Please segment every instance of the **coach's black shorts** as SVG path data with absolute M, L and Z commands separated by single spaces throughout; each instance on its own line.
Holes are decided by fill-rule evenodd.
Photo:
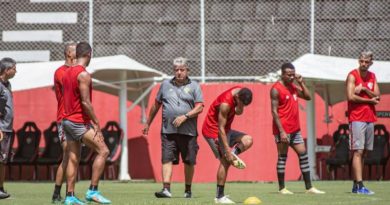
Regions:
M 8 159 L 10 154 L 11 144 L 11 139 L 13 135 L 13 133 L 11 132 L 3 132 L 3 138 L 0 142 L 0 163 L 5 164 L 9 163 L 8 162 Z
M 192 136 L 180 134 L 161 134 L 162 154 L 162 163 L 172 162 L 174 164 L 179 164 L 179 154 L 181 154 L 182 162 L 189 165 L 196 165 L 196 158 L 199 148 L 197 141 L 197 136 Z

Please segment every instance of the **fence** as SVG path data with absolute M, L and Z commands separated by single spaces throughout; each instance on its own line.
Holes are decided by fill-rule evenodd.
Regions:
M 376 60 L 389 60 L 390 16 L 390 0 L 315 0 L 209 0 L 204 2 L 205 54 L 205 76 L 257 76 L 276 71 L 284 61 L 292 61 L 302 55 L 311 52 L 311 45 L 315 54 L 355 58 L 364 50 L 373 50 Z M 94 56 L 102 56 L 124 54 L 155 69 L 171 74 L 172 59 L 178 56 L 190 58 L 191 76 L 200 76 L 202 64 L 201 59 L 201 1 L 187 0 L 78 0 L 66 1 L 34 0 L 0 0 L 1 22 L 0 28 L 2 41 L 0 43 L 0 56 L 13 55 L 20 61 L 63 60 L 63 44 L 67 41 L 93 41 Z M 93 2 L 92 6 L 93 10 L 92 25 L 89 24 L 89 2 Z M 314 27 L 311 23 L 312 1 L 314 6 Z M 93 32 L 92 39 L 88 35 L 91 27 Z M 57 17 L 55 12 L 61 12 Z M 314 29 L 313 37 L 310 33 Z

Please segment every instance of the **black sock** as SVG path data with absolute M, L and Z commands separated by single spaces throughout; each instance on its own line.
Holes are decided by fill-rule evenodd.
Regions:
M 96 191 L 98 190 L 98 185 L 94 186 L 96 185 L 90 185 L 89 190 Z
M 277 167 L 277 173 L 279 188 L 279 190 L 281 190 L 285 188 L 285 179 L 284 181 L 285 175 L 285 169 L 287 157 L 287 154 L 281 154 L 278 156 Z
M 67 192 L 66 196 L 73 196 L 71 197 L 75 196 L 74 192 Z
M 4 187 L 0 187 L 0 191 L 4 192 Z
M 185 184 L 185 192 L 191 192 L 191 184 Z
M 353 182 L 353 189 L 357 189 L 357 181 L 355 179 Z
M 300 167 L 303 177 L 305 184 L 306 189 L 308 189 L 312 188 L 310 173 L 310 169 L 308 160 L 308 156 L 306 152 L 305 153 L 299 154 L 299 159 Z
M 233 149 L 232 152 L 237 155 L 239 155 L 242 151 L 238 146 L 237 144 Z
M 224 185 L 217 185 L 217 193 L 216 198 L 222 198 L 224 195 Z
M 170 193 L 170 183 L 163 183 L 163 189 L 167 189 Z
M 363 182 L 362 181 L 358 181 L 357 184 L 357 188 L 360 189 L 360 188 L 364 187 Z
M 54 195 L 60 195 L 61 191 L 61 187 L 63 186 L 59 185 L 55 185 L 54 191 Z

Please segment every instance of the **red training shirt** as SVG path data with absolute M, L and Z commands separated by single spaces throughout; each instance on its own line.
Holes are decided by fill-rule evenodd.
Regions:
M 63 119 L 65 114 L 64 111 L 63 91 L 63 86 L 62 79 L 64 75 L 66 69 L 70 67 L 63 65 L 56 70 L 54 76 L 54 88 L 57 101 L 57 122 L 59 122 Z
M 77 65 L 66 70 L 63 79 L 63 90 L 64 102 L 65 116 L 64 118 L 75 123 L 90 123 L 90 119 L 88 115 L 84 112 L 81 103 L 81 97 L 79 87 L 78 77 L 80 73 L 86 71 L 85 66 Z M 92 83 L 90 83 L 90 99 L 92 102 Z
M 377 120 L 376 115 L 375 107 L 373 104 L 365 103 L 355 103 L 351 101 L 348 101 L 348 116 L 349 122 L 357 121 L 362 122 L 374 122 Z M 375 74 L 367 70 L 367 74 L 364 79 L 360 76 L 359 71 L 358 69 L 354 69 L 347 75 L 353 75 L 355 79 L 355 86 L 361 85 L 366 88 L 372 91 L 374 91 L 374 87 L 376 80 Z M 370 99 L 372 98 L 365 92 L 363 91 L 357 95 L 363 98 Z
M 225 130 L 226 134 L 231 130 L 231 125 L 234 119 L 235 115 L 235 108 L 236 104 L 234 100 L 234 98 L 231 92 L 235 89 L 238 88 L 243 88 L 240 86 L 236 86 L 227 90 L 218 96 L 216 100 L 212 103 L 209 109 L 203 124 L 202 129 L 202 133 L 204 137 L 209 138 L 218 138 L 219 131 L 218 127 L 218 123 L 219 107 L 222 103 L 227 103 L 230 107 L 230 112 L 229 112 L 227 121 L 225 126 Z
M 272 89 L 276 89 L 278 91 L 279 95 L 278 99 L 279 103 L 277 111 L 278 111 L 278 115 L 281 122 L 283 128 L 286 133 L 289 134 L 300 131 L 299 119 L 298 100 L 298 94 L 296 86 L 292 83 L 291 86 L 284 86 L 281 82 L 276 82 L 272 87 Z M 273 135 L 279 135 L 280 131 L 277 126 L 274 119 L 273 122 Z

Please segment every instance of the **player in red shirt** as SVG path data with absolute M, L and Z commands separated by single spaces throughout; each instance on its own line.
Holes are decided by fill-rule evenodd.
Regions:
M 281 68 L 281 79 L 272 86 L 270 93 L 273 121 L 273 134 L 274 134 L 278 152 L 277 171 L 279 186 L 279 193 L 284 194 L 294 194 L 285 188 L 284 175 L 285 177 L 285 168 L 289 146 L 291 146 L 297 154 L 299 158 L 300 167 L 305 183 L 306 189 L 306 193 L 321 194 L 326 193 L 317 189 L 311 185 L 310 169 L 308 161 L 308 157 L 303 139 L 300 130 L 299 120 L 298 97 L 307 100 L 311 100 L 311 97 L 301 75 L 295 73 L 295 67 L 290 63 L 284 63 Z M 294 83 L 294 79 L 298 83 L 298 88 Z
M 346 83 L 347 88 L 348 108 L 348 116 L 350 128 L 350 148 L 353 152 L 352 167 L 354 183 L 352 189 L 352 193 L 371 195 L 375 193 L 364 187 L 362 180 L 363 166 L 363 155 L 365 150 L 373 150 L 374 128 L 374 123 L 376 119 L 375 105 L 379 103 L 380 91 L 376 79 L 375 74 L 367 70 L 373 63 L 373 52 L 362 52 L 359 58 L 359 67 L 351 71 L 348 75 Z
M 231 129 L 231 125 L 234 119 L 235 115 L 240 115 L 244 112 L 244 107 L 248 105 L 252 102 L 252 93 L 250 89 L 240 86 L 236 86 L 224 92 L 220 95 L 217 98 L 211 105 L 206 116 L 202 129 L 202 133 L 216 157 L 220 160 L 220 165 L 217 174 L 217 191 L 215 201 L 215 203 L 235 203 L 224 194 L 224 187 L 230 165 L 232 165 L 238 168 L 245 168 L 245 166 L 241 160 L 236 156 L 248 149 L 252 146 L 252 137 L 244 133 L 237 131 Z
M 109 151 L 106 145 L 99 125 L 99 121 L 95 114 L 91 101 L 92 97 L 92 84 L 90 74 L 85 70 L 91 59 L 92 50 L 89 44 L 85 42 L 77 43 L 76 50 L 77 65 L 67 69 L 63 78 L 63 91 L 65 115 L 62 122 L 68 144 L 67 152 L 69 159 L 66 172 L 67 182 L 67 195 L 65 199 L 65 204 L 85 204 L 74 196 L 74 190 L 80 154 L 80 147 L 81 141 L 97 153 L 92 166 L 92 171 L 91 184 L 86 194 L 86 200 L 109 205 L 111 201 L 102 196 L 98 190 L 98 184 L 105 167 L 105 162 L 109 154 Z
M 65 45 L 64 53 L 65 59 L 65 63 L 55 71 L 54 78 L 54 89 L 57 101 L 57 126 L 58 136 L 62 146 L 63 152 L 63 158 L 61 163 L 58 167 L 56 175 L 55 186 L 52 198 L 52 203 L 58 203 L 62 202 L 62 198 L 60 194 L 62 185 L 64 178 L 64 170 L 66 170 L 66 165 L 68 160 L 65 151 L 67 147 L 67 144 L 63 130 L 62 124 L 61 123 L 64 116 L 65 115 L 64 110 L 63 92 L 62 78 L 66 70 L 67 69 L 75 64 L 76 50 L 76 43 L 70 42 Z

